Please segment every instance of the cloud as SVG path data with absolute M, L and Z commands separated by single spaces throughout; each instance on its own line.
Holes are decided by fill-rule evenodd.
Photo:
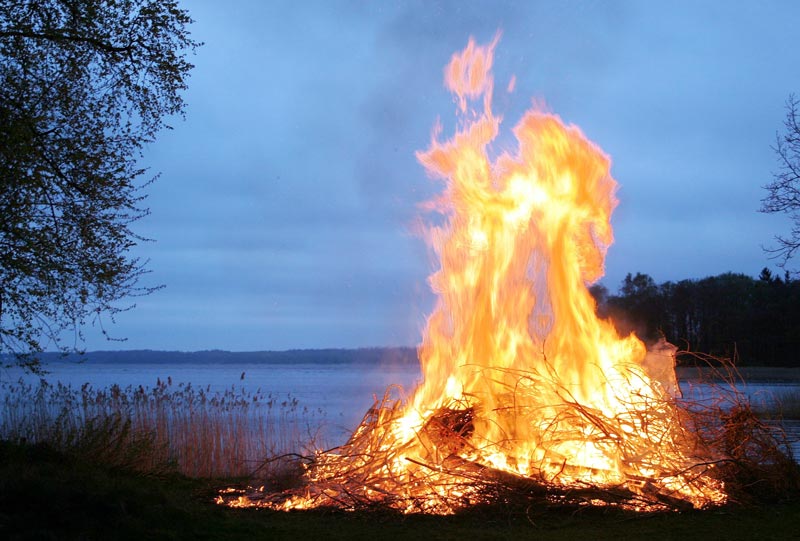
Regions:
M 729 7 L 723 4 L 623 2 L 410 1 L 406 2 L 193 2 L 187 5 L 197 22 L 192 33 L 207 44 L 199 50 L 187 95 L 188 117 L 147 149 L 147 161 L 163 177 L 147 189 L 152 214 L 134 226 L 137 232 L 158 240 L 138 247 L 136 253 L 152 260 L 149 279 L 168 288 L 139 302 L 139 309 L 120 315 L 120 333 L 132 337 L 126 347 L 250 349 L 412 343 L 432 300 L 424 279 L 431 267 L 423 242 L 408 233 L 421 203 L 441 191 L 441 183 L 429 179 L 413 154 L 428 146 L 431 128 L 439 116 L 446 136 L 453 131 L 455 105 L 442 84 L 443 68 L 454 52 L 464 47 L 469 36 L 487 43 L 499 28 L 504 34 L 495 51 L 496 107 L 509 130 L 534 98 L 541 99 L 566 121 L 575 123 L 611 156 L 621 202 L 614 218 L 617 242 L 608 253 L 609 287 L 614 289 L 626 272 L 649 272 L 659 281 L 726 271 L 755 272 L 768 262 L 759 249 L 784 222 L 755 212 L 775 161 L 769 147 L 783 117 L 783 101 L 790 91 L 800 92 L 800 56 L 793 55 L 796 6 L 791 2 Z M 514 74 L 517 88 L 511 95 L 503 89 Z

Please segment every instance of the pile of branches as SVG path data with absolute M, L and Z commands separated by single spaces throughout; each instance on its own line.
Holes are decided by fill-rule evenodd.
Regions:
M 734 371 L 727 371 L 722 384 L 704 383 L 714 390 L 704 398 L 677 400 L 670 410 L 676 416 L 665 421 L 681 427 L 681 446 L 690 441 L 695 459 L 690 463 L 665 460 L 654 479 L 629 473 L 623 483 L 595 484 L 579 481 L 561 482 L 559 476 L 536 474 L 524 476 L 468 458 L 478 456 L 471 441 L 478 412 L 467 404 L 454 404 L 431 413 L 412 441 L 402 443 L 393 432 L 404 411 L 403 403 L 387 394 L 371 408 L 346 444 L 311 456 L 284 455 L 268 461 L 257 487 L 233 488 L 221 493 L 217 503 L 233 506 L 253 506 L 279 509 L 332 508 L 347 510 L 395 509 L 407 513 L 451 514 L 460 510 L 496 504 L 521 509 L 576 509 L 601 506 L 649 512 L 690 510 L 696 506 L 658 479 L 669 478 L 702 493 L 723 486 L 728 504 L 748 505 L 791 499 L 800 496 L 800 470 L 792 455 L 790 443 L 780 426 L 763 421 L 754 413 L 745 395 L 736 390 Z M 622 457 L 640 457 L 642 449 L 625 443 L 609 419 L 575 402 L 565 402 L 562 415 L 579 416 L 597 428 L 603 445 L 617 445 Z M 568 474 L 570 467 L 565 459 L 562 473 Z M 646 423 L 650 412 L 643 412 L 641 421 Z
M 395 509 L 407 512 L 447 514 L 471 507 L 495 504 L 514 506 L 564 507 L 607 506 L 651 511 L 692 509 L 692 503 L 670 495 L 647 479 L 628 479 L 624 484 L 599 486 L 586 483 L 561 484 L 543 477 L 528 477 L 502 470 L 464 458 L 461 453 L 468 450 L 474 411 L 443 409 L 432 416 L 418 434 L 419 439 L 437 447 L 437 460 L 419 460 L 409 457 L 404 446 L 383 446 L 379 436 L 389 434 L 383 429 L 398 412 L 399 405 L 372 408 L 351 439 L 342 447 L 318 453 L 315 457 L 284 456 L 277 459 L 284 467 L 271 470 L 285 473 L 266 478 L 259 488 L 232 489 L 221 495 L 219 502 L 232 506 L 255 506 L 281 509 L 331 507 L 347 510 Z M 411 474 L 398 475 L 389 465 L 398 460 L 409 462 Z M 301 468 L 306 473 L 294 485 L 286 484 L 286 471 L 297 473 Z
M 692 423 L 691 428 L 702 442 L 718 456 L 722 457 L 715 471 L 715 475 L 724 482 L 729 503 L 743 505 L 754 505 L 784 502 L 800 498 L 800 465 L 792 450 L 792 441 L 783 429 L 780 419 L 765 419 L 751 403 L 749 397 L 739 390 L 744 383 L 744 379 L 731 362 L 721 358 L 691 353 L 701 367 L 705 365 L 703 370 L 697 373 L 698 383 L 710 390 L 705 397 L 692 397 L 679 403 L 687 412 L 686 418 Z

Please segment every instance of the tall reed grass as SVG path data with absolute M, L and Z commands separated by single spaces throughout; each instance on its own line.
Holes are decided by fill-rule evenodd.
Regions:
M 326 416 L 322 410 L 308 410 L 291 396 L 279 397 L 232 387 L 221 393 L 185 384 L 173 385 L 169 379 L 158 383 L 154 388 L 115 385 L 107 389 L 97 389 L 86 383 L 80 389 L 40 380 L 39 385 L 22 382 L 0 384 L 0 439 L 47 445 L 90 459 L 147 473 L 155 473 L 173 469 L 192 477 L 234 477 L 248 475 L 273 457 L 288 453 L 302 453 L 323 443 L 319 441 Z
M 795 420 L 800 419 L 800 392 L 797 388 L 779 389 L 763 394 L 755 400 L 754 408 L 759 415 L 770 418 L 777 418 L 787 420 Z

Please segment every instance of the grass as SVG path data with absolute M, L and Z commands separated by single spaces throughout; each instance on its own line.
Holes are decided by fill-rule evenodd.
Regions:
M 269 457 L 300 450 L 309 442 L 315 442 L 324 419 L 324 412 L 307 410 L 291 397 L 279 398 L 232 388 L 220 393 L 181 384 L 173 387 L 171 380 L 160 382 L 153 388 L 112 386 L 108 389 L 95 389 L 87 384 L 78 389 L 60 384 L 52 385 L 42 380 L 37 386 L 25 383 L 5 384 L 0 388 L 0 439 L 35 444 L 44 444 L 94 462 L 101 462 L 144 472 L 176 471 L 188 476 L 201 477 L 239 476 L 250 474 Z
M 777 389 L 770 392 L 755 402 L 754 409 L 758 414 L 766 418 L 773 418 L 787 420 L 796 420 L 800 419 L 800 390 L 796 389 L 787 389 L 785 390 Z
M 792 538 L 800 528 L 800 503 L 787 503 L 766 507 L 733 508 L 702 512 L 638 515 L 615 511 L 587 510 L 581 513 L 568 513 L 554 509 L 523 510 L 498 507 L 472 510 L 455 516 L 404 516 L 387 512 L 353 513 L 325 510 L 286 513 L 249 509 L 237 510 L 217 506 L 212 503 L 216 489 L 231 483 L 230 479 L 196 479 L 173 473 L 147 475 L 122 467 L 92 463 L 56 450 L 50 445 L 0 442 L 0 538 L 9 539 L 310 539 L 386 540 L 401 539 L 461 540 L 544 539 L 555 541 L 577 539 L 687 539 L 694 538 L 739 540 Z
M 489 539 L 681 539 L 703 537 L 710 539 L 788 539 L 800 532 L 800 502 L 796 499 L 760 506 L 743 506 L 685 513 L 633 514 L 618 510 L 586 509 L 576 512 L 561 508 L 492 506 L 470 510 L 454 516 L 407 516 L 384 510 L 350 513 L 327 509 L 310 511 L 280 512 L 258 509 L 232 509 L 213 504 L 219 489 L 246 482 L 256 457 L 272 456 L 301 446 L 320 417 L 303 409 L 291 398 L 283 400 L 231 390 L 218 394 L 166 382 L 153 389 L 134 388 L 102 390 L 45 385 L 5 387 L 0 407 L 0 539 L 295 539 Z

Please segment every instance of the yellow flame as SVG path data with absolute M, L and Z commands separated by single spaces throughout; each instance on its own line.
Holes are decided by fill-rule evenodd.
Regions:
M 561 485 L 623 486 L 634 493 L 656 492 L 700 506 L 725 501 L 721 486 L 696 471 L 692 436 L 683 427 L 671 393 L 676 392 L 672 352 L 664 345 L 660 357 L 648 356 L 645 345 L 633 335 L 620 338 L 610 322 L 598 319 L 587 286 L 603 276 L 605 254 L 614 237 L 610 223 L 617 185 L 610 173 L 610 159 L 575 126 L 565 125 L 557 116 L 531 109 L 513 129 L 519 148 L 492 158 L 488 147 L 499 133 L 500 119 L 491 112 L 493 82 L 491 72 L 495 42 L 483 47 L 470 40 L 465 50 L 454 55 L 445 72 L 445 85 L 455 94 L 464 122 L 452 138 L 441 142 L 434 135 L 430 148 L 417 156 L 431 175 L 445 180 L 445 193 L 435 208 L 446 215 L 446 225 L 431 229 L 429 238 L 442 264 L 429 281 L 439 300 L 427 323 L 419 353 L 424 380 L 402 410 L 379 408 L 337 453 L 322 454 L 309 474 L 314 498 L 295 496 L 281 505 L 286 509 L 339 503 L 341 482 L 348 485 L 348 494 L 384 501 L 407 511 L 447 512 L 480 497 L 475 487 L 462 481 L 465 474 L 483 468 Z M 462 474 L 459 484 L 447 477 L 456 469 Z M 478 111 L 468 108 L 475 101 L 482 106 Z

